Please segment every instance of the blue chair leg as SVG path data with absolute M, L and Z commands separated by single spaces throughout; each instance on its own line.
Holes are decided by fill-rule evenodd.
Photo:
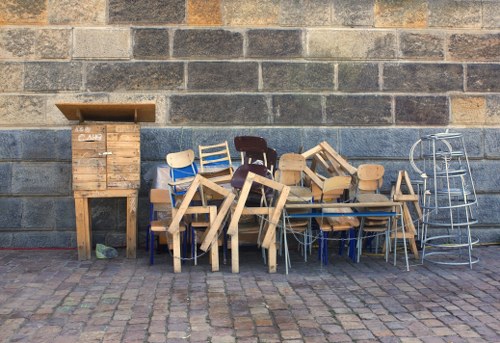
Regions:
M 349 229 L 349 256 L 355 263 L 356 259 L 356 233 L 354 228 L 350 228 L 352 229 Z
M 329 256 L 328 246 L 329 232 L 325 232 L 325 242 L 324 247 L 325 251 L 323 257 L 324 255 L 324 265 L 326 265 L 328 264 Z
M 155 241 L 155 236 L 153 231 L 149 230 L 149 235 L 148 233 L 149 238 L 149 242 L 150 246 L 149 245 L 150 261 L 150 265 L 153 265 L 154 263 L 154 257 L 155 249 L 154 245 Z
M 346 237 L 346 233 L 347 232 L 343 231 L 341 233 L 341 238 L 339 244 L 339 256 L 342 256 L 344 248 L 345 241 Z
M 323 232 L 321 229 L 319 232 L 319 242 L 318 255 L 318 259 L 322 265 L 323 263 Z
M 180 256 L 184 258 L 187 257 L 187 250 L 188 238 L 188 234 L 189 230 L 185 230 L 183 234 L 183 242 L 184 240 L 183 247 L 182 256 Z M 185 262 L 185 260 L 182 260 L 182 264 L 186 263 Z

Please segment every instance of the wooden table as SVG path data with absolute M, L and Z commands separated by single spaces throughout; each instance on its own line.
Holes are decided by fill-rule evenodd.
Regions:
M 137 232 L 137 217 L 138 193 L 138 189 L 126 189 L 124 190 L 106 190 L 84 191 L 74 191 L 75 208 L 76 216 L 77 245 L 78 251 L 78 260 L 86 260 L 91 258 L 92 239 L 91 218 L 91 209 L 89 205 L 89 199 L 94 198 L 112 198 L 123 197 L 127 198 L 127 217 L 126 240 L 126 254 L 127 258 L 136 258 Z

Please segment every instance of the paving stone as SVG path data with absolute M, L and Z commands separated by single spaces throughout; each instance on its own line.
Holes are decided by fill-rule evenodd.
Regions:
M 223 19 L 225 24 L 231 26 L 255 26 L 274 25 L 279 23 L 280 1 L 276 0 L 249 0 L 242 4 L 239 0 L 226 0 L 222 2 Z
M 391 104 L 391 97 L 387 96 L 372 96 L 367 95 L 361 96 L 335 95 L 327 96 L 326 105 L 326 121 L 331 124 L 344 126 L 361 125 L 384 125 L 392 123 Z
M 32 60 L 37 59 L 67 59 L 70 57 L 71 43 L 71 29 L 46 29 L 24 28 L 0 28 L 0 58 L 7 59 Z
M 401 125 L 446 125 L 449 123 L 448 102 L 448 98 L 441 96 L 396 96 L 396 124 Z
M 429 60 L 444 60 L 444 53 L 445 35 L 439 32 L 435 33 L 434 32 L 406 31 L 402 31 L 399 33 L 400 47 L 400 56 L 403 58 Z
M 8 125 L 25 124 L 45 124 L 45 115 L 44 111 L 45 105 L 45 98 L 41 96 L 21 95 L 0 95 L 0 124 Z
M 468 64 L 467 67 L 467 91 L 486 92 L 496 92 L 500 91 L 500 86 L 498 82 L 496 82 L 500 76 L 500 65 L 496 64 Z
M 174 38 L 173 57 L 188 57 L 195 58 L 199 57 L 224 58 L 224 59 L 242 57 L 243 55 L 243 37 L 241 33 L 227 30 L 217 29 L 210 30 L 198 29 L 190 30 L 176 30 L 174 34 Z
M 188 64 L 188 81 L 187 88 L 191 90 L 231 91 L 258 91 L 258 64 L 253 62 L 192 62 Z
M 281 1 L 279 21 L 281 26 L 330 26 L 332 22 L 331 9 L 331 2 L 326 0 L 309 1 L 299 0 L 300 1 L 292 0 Z
M 333 90 L 333 77 L 334 69 L 332 64 L 326 63 L 291 63 L 269 62 L 262 63 L 262 74 L 264 90 L 299 91 L 310 91 Z
M 465 28 L 479 28 L 481 25 L 481 3 L 474 1 L 439 0 L 429 2 L 429 27 L 442 27 Z
M 354 2 L 347 0 L 333 0 L 333 23 L 340 25 L 349 27 L 358 26 L 365 26 L 372 27 L 374 24 L 374 0 L 365 1 L 359 2 Z
M 249 57 L 284 58 L 302 57 L 302 30 L 268 30 L 260 29 L 258 30 L 250 30 L 247 32 L 248 40 L 248 45 L 246 55 Z
M 75 28 L 73 32 L 74 36 L 73 57 L 75 59 L 128 59 L 130 56 L 130 29 L 120 29 L 100 28 L 96 29 L 92 28 Z
M 375 13 L 375 27 L 384 27 L 423 28 L 427 27 L 428 17 L 428 6 L 427 1 L 423 0 L 412 1 L 411 3 L 404 3 L 400 1 L 384 0 L 376 0 L 374 9 Z
M 25 68 L 24 87 L 25 90 L 42 92 L 53 91 L 79 91 L 82 86 L 82 64 L 75 62 L 31 62 L 26 64 Z
M 222 21 L 221 0 L 214 1 L 194 0 L 189 0 L 187 3 L 187 21 L 188 25 L 198 25 L 203 26 L 218 25 L 222 25 Z
M 169 34 L 167 29 L 159 28 L 135 28 L 133 31 L 133 56 L 137 59 L 169 59 Z
M 47 23 L 47 1 L 32 1 L 28 2 L 16 0 L 5 0 L 0 5 L 0 25 L 12 24 L 16 25 L 23 24 L 43 24 Z
M 106 0 L 89 0 L 84 2 L 76 0 L 50 0 L 48 3 L 48 20 L 50 24 L 63 24 L 67 25 L 76 24 L 105 24 L 106 18 Z
M 432 92 L 461 91 L 464 89 L 463 82 L 463 67 L 458 64 L 392 64 L 388 63 L 384 64 L 383 79 L 383 89 L 387 91 L 408 92 Z
M 312 95 L 274 95 L 272 98 L 274 124 L 281 124 L 304 125 L 315 125 L 323 123 L 322 112 L 321 97 Z
M 496 62 L 500 60 L 500 33 L 496 34 L 457 34 L 459 33 L 449 35 L 448 53 L 451 60 L 464 61 L 471 61 L 478 62 L 482 61 L 489 62 L 487 61 Z
M 379 69 L 378 64 L 370 63 L 340 63 L 338 66 L 338 88 L 340 91 L 351 92 L 360 92 L 379 91 Z
M 119 0 L 109 0 L 108 9 L 109 15 L 109 23 L 114 24 L 125 24 L 130 23 L 139 24 L 180 24 L 184 23 L 185 15 L 185 0 L 147 0 L 141 1 Z

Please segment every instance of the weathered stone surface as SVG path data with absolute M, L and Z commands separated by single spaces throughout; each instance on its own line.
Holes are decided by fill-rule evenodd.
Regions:
M 483 141 L 484 133 L 483 129 L 479 128 L 462 128 L 452 127 L 454 128 L 449 128 L 449 132 L 462 134 L 464 141 L 468 157 L 471 158 L 484 158 L 485 152 Z M 422 128 L 420 131 L 422 137 L 432 134 L 440 133 L 445 132 L 445 128 L 441 128 Z M 457 140 L 451 142 L 456 149 L 460 148 L 462 151 L 461 143 Z
M 187 124 L 208 123 L 231 124 L 243 124 L 247 125 L 256 124 L 267 124 L 269 119 L 269 112 L 265 97 L 260 95 L 188 95 L 184 96 L 178 95 L 171 96 L 170 121 L 174 124 Z
M 343 0 L 333 0 L 333 23 L 338 25 L 351 27 L 354 26 L 367 26 L 372 27 L 374 24 L 374 0 L 359 1 Z
M 339 129 L 334 127 L 304 127 L 302 130 L 302 152 L 306 151 L 314 147 L 320 143 L 326 141 L 337 151 L 339 151 L 340 144 L 339 139 Z
M 500 7 L 497 0 L 483 0 L 482 3 L 483 9 L 482 14 L 483 18 L 483 22 L 482 26 L 485 28 L 500 28 Z
M 23 130 L 19 132 L 19 139 L 22 145 L 21 150 L 21 158 L 24 160 L 51 160 L 49 161 L 62 160 L 71 161 L 71 139 L 70 130 Z
M 428 15 L 428 1 L 426 0 L 400 1 L 402 0 L 375 0 L 375 27 L 391 27 L 422 28 L 427 27 Z
M 451 111 L 452 117 L 451 122 L 454 124 L 461 124 L 465 125 L 478 124 L 484 124 L 486 117 L 486 99 L 483 97 L 471 96 L 465 97 L 461 96 L 451 97 Z
M 314 1 L 302 0 L 281 0 L 279 21 L 280 25 L 285 26 L 330 26 L 332 22 L 331 11 L 331 2 L 327 0 L 318 0 Z
M 314 95 L 274 95 L 272 98 L 273 112 L 274 124 L 299 125 L 317 125 L 323 123 L 321 97 Z
M 170 152 L 180 151 L 193 148 L 192 141 L 192 129 L 183 127 L 153 128 L 143 128 L 141 130 L 141 161 L 163 161 L 165 164 L 165 155 Z M 154 174 L 149 178 L 153 179 Z
M 4 96 L 0 96 L 0 125 L 32 124 L 45 124 L 45 98 L 40 96 L 28 96 L 6 95 Z
M 93 24 L 105 24 L 106 18 L 106 0 L 88 0 L 84 1 L 76 0 L 49 0 L 48 6 L 49 10 L 49 14 L 48 19 L 50 24 L 64 24 L 68 25 Z
M 251 135 L 258 136 L 265 138 L 269 147 L 277 151 L 278 156 L 279 156 L 285 153 L 294 152 L 298 152 L 303 145 L 302 140 L 302 129 L 299 127 L 257 127 L 250 131 Z
M 93 230 L 103 231 L 102 230 L 108 231 L 112 231 L 117 230 L 118 226 L 118 207 L 122 205 L 124 201 L 120 198 L 121 199 L 116 198 L 112 199 L 97 198 L 99 199 L 91 199 L 90 204 L 93 210 L 92 213 L 92 226 Z M 100 241 L 100 243 L 104 243 L 104 241 Z
M 340 128 L 340 148 L 339 153 L 347 158 L 354 157 L 365 157 L 386 158 L 397 157 L 407 159 L 411 146 L 420 138 L 418 129 L 386 128 Z
M 485 143 L 484 142 L 485 148 L 485 153 L 487 157 L 500 158 L 500 131 L 496 128 L 494 129 L 485 129 L 484 131 Z
M 500 95 L 487 95 L 486 98 L 486 124 L 500 124 Z
M 468 64 L 467 67 L 467 91 L 500 92 L 500 82 L 497 81 L 500 80 L 500 64 Z
M 477 192 L 496 193 L 500 191 L 500 173 L 497 171 L 500 170 L 500 161 L 496 160 L 482 160 L 480 161 L 471 161 L 471 172 Z
M 22 199 L 18 198 L 6 198 L 0 197 L 0 228 L 17 228 L 21 227 L 22 209 Z
M 55 248 L 60 247 L 64 248 L 71 247 L 75 247 L 76 243 L 75 238 L 76 232 L 72 231 L 70 232 L 54 231 L 38 232 L 16 232 L 12 234 L 12 243 L 11 247 L 43 248 Z
M 173 55 L 176 57 L 212 57 L 227 58 L 242 57 L 243 53 L 243 37 L 241 33 L 218 29 L 219 30 L 175 30 L 174 39 Z
M 69 125 L 72 122 L 68 120 L 56 106 L 55 104 L 60 103 L 89 103 L 94 102 L 98 103 L 109 102 L 108 94 L 102 93 L 76 93 L 70 94 L 64 93 L 54 94 L 55 95 L 47 97 L 46 114 L 46 123 L 50 125 L 51 124 Z
M 133 30 L 133 54 L 134 58 L 145 59 L 167 59 L 169 56 L 169 35 L 167 29 L 159 28 L 137 28 Z
M 388 91 L 429 92 L 463 91 L 463 66 L 459 64 L 393 64 L 389 63 L 384 65 L 383 76 L 383 90 Z
M 23 86 L 24 69 L 22 64 L 18 63 L 8 63 L 0 62 L 0 92 L 7 92 L 18 91 L 22 90 Z
M 139 1 L 131 0 L 109 0 L 109 20 L 110 24 L 127 23 L 156 24 L 179 24 L 184 22 L 185 16 L 185 0 L 143 0 Z
M 74 31 L 74 37 L 73 58 L 82 59 L 125 59 L 129 58 L 130 40 L 130 29 L 121 29 L 101 28 L 97 29 L 81 28 L 76 28 Z
M 340 59 L 366 59 L 370 60 L 387 59 L 394 59 L 396 56 L 396 36 L 394 32 L 386 31 L 360 30 L 329 30 L 309 29 L 307 35 L 308 53 L 310 57 L 326 58 L 328 57 Z
M 449 123 L 448 102 L 447 97 L 443 96 L 396 96 L 396 125 L 446 125 Z
M 32 1 L 14 0 L 3 0 L 0 4 L 0 25 L 11 24 L 43 24 L 47 22 L 47 0 L 36 0 Z
M 459 33 L 450 35 L 448 46 L 448 52 L 450 60 L 481 61 L 487 61 L 496 62 L 500 61 L 500 33 L 493 34 L 457 34 Z
M 183 63 L 159 62 L 145 62 L 131 63 L 117 62 L 115 63 L 92 63 L 87 66 L 87 76 L 86 89 L 90 91 L 113 91 L 136 90 L 150 90 L 179 89 L 183 87 L 184 77 L 184 70 Z
M 247 34 L 248 36 L 248 46 L 246 56 L 251 57 L 285 58 L 302 57 L 302 30 L 249 30 Z
M 477 1 L 444 0 L 443 0 L 434 0 L 429 2 L 429 27 L 448 27 L 459 28 L 464 27 L 469 28 L 481 26 L 481 2 Z
M 20 135 L 19 131 L 15 130 L 2 130 L 0 133 L 0 160 L 15 160 L 21 158 L 21 150 Z M 0 105 L 1 103 L 1 97 L 0 99 Z
M 264 62 L 262 65 L 262 74 L 264 90 L 302 90 L 300 91 L 313 90 L 317 91 L 324 90 L 333 90 L 334 82 L 334 69 L 333 64 L 327 63 L 291 63 L 269 62 Z
M 9 28 L 7 29 L 0 29 L 0 59 L 21 59 L 25 60 L 36 59 L 66 59 L 70 57 L 71 43 L 71 29 L 42 29 L 20 28 Z
M 43 195 L 51 194 L 56 195 L 69 195 L 71 192 L 71 163 L 67 162 L 61 163 L 39 162 L 34 162 L 30 163 L 14 163 L 12 166 L 12 192 L 16 194 Z
M 187 21 L 188 25 L 197 25 L 204 26 L 217 25 L 221 25 L 222 21 L 221 0 L 208 1 L 204 0 L 188 0 L 187 5 Z
M 199 145 L 209 145 L 227 141 L 233 163 L 241 158 L 239 152 L 235 150 L 234 141 L 234 137 L 244 135 L 251 135 L 255 127 L 217 127 L 203 126 L 201 127 L 193 127 L 192 132 L 191 143 L 190 141 L 191 147 L 195 147 Z
M 0 177 L 0 194 L 10 194 L 11 190 L 11 179 L 12 175 L 11 170 L 11 164 L 9 163 L 4 162 L 0 162 L 0 175 L 3 177 Z
M 150 125 L 154 126 L 154 125 L 158 124 L 162 125 L 166 124 L 166 120 L 168 112 L 168 106 L 165 94 L 159 93 L 151 93 L 147 92 L 143 94 L 139 93 L 125 93 L 113 92 L 109 94 L 109 102 L 114 103 L 154 103 L 156 108 L 155 111 L 155 123 L 141 123 L 141 126 Z
M 54 228 L 55 226 L 54 203 L 53 199 L 49 198 L 41 197 L 35 198 L 28 198 L 24 199 L 23 204 L 21 227 L 30 229 L 37 228 Z
M 352 92 L 375 91 L 379 90 L 379 81 L 378 77 L 379 71 L 378 65 L 373 63 L 340 63 L 338 66 L 338 89 L 341 91 Z
M 478 194 L 478 200 L 479 206 L 477 212 L 477 217 L 481 224 L 489 224 L 496 227 L 500 221 L 500 211 L 492 210 L 493 209 L 500 208 L 500 197 L 495 194 Z M 495 231 L 492 238 L 490 235 L 490 240 L 480 238 L 480 242 L 496 242 L 498 239 L 498 235 Z M 476 237 L 476 228 L 473 233 Z
M 399 53 L 402 58 L 415 59 L 440 60 L 444 58 L 444 43 L 445 41 L 443 33 L 433 32 L 401 31 L 399 36 L 400 42 L 400 51 Z
M 327 123 L 338 125 L 383 125 L 392 124 L 391 105 L 391 97 L 387 96 L 378 96 L 366 95 L 362 96 L 340 95 L 332 95 L 327 97 L 326 106 Z
M 257 91 L 258 87 L 258 64 L 253 62 L 193 62 L 188 64 L 188 83 L 187 88 L 190 90 L 202 90 L 225 91 Z
M 30 62 L 25 65 L 24 90 L 44 92 L 49 91 L 79 91 L 82 87 L 82 64 L 75 62 Z
M 280 6 L 280 0 L 248 0 L 243 2 L 239 0 L 225 0 L 223 3 L 223 20 L 226 25 L 233 26 L 237 26 L 246 25 L 250 26 L 273 25 L 278 24 L 279 20 Z

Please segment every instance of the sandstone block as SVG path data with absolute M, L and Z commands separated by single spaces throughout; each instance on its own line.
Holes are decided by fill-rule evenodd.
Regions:
M 286 58 L 301 57 L 302 55 L 302 30 L 249 30 L 247 34 L 248 36 L 248 40 L 247 57 L 258 57 L 279 58 L 288 57 Z
M 483 22 L 482 27 L 487 28 L 500 28 L 500 7 L 497 0 L 483 0 L 482 3 L 483 9 L 482 13 L 483 17 Z
M 100 102 L 100 103 L 109 101 L 108 95 L 104 93 L 75 93 L 71 94 L 65 93 L 59 93 L 48 97 L 46 107 L 46 122 L 48 125 L 52 124 L 65 125 L 69 125 L 70 122 L 55 105 L 57 103 L 81 103 Z
M 24 199 L 23 204 L 21 227 L 30 229 L 39 228 L 55 228 L 55 222 L 54 203 L 53 199 L 44 197 L 36 198 L 28 198 Z
M 109 102 L 114 103 L 155 103 L 156 108 L 155 119 L 155 123 L 142 123 L 140 127 L 147 125 L 155 126 L 157 124 L 163 125 L 166 124 L 166 120 L 168 108 L 166 97 L 164 94 L 155 92 L 155 93 L 146 92 L 142 94 L 140 93 L 127 93 L 129 92 L 121 93 L 117 92 L 109 93 Z
M 317 125 L 323 123 L 321 97 L 316 95 L 289 95 L 274 95 L 272 98 L 273 112 L 274 124 L 301 125 Z
M 429 27 L 438 27 L 469 28 L 479 28 L 481 25 L 481 2 L 477 1 L 444 0 L 443 0 L 434 0 L 429 2 Z
M 445 43 L 444 35 L 440 33 L 424 33 L 415 31 L 411 32 L 406 31 L 402 31 L 399 36 L 400 42 L 400 57 L 410 59 L 441 60 L 444 58 L 444 41 Z
M 137 28 L 133 30 L 133 54 L 134 58 L 143 59 L 167 59 L 169 56 L 169 35 L 167 29 L 159 28 Z
M 330 26 L 332 22 L 331 9 L 331 1 L 325 0 L 307 1 L 309 0 L 282 0 L 281 4 L 279 20 L 280 25 L 285 26 Z
M 15 95 L 6 95 L 4 96 L 0 96 L 0 125 L 45 124 L 45 98 L 41 96 Z
M 54 163 L 50 162 L 30 162 L 28 163 L 14 163 L 12 166 L 12 192 L 15 194 L 38 195 L 46 195 L 50 194 L 59 195 L 71 195 L 71 163 L 67 162 Z
M 173 55 L 176 57 L 208 57 L 231 58 L 243 56 L 243 37 L 241 33 L 218 29 L 216 30 L 175 30 L 174 39 Z
M 18 91 L 22 90 L 23 86 L 24 70 L 22 63 L 6 63 L 0 62 L 0 92 L 9 92 Z
M 486 124 L 496 124 L 496 125 L 500 124 L 500 95 L 487 95 L 486 98 Z
M 269 62 L 264 62 L 262 65 L 262 75 L 264 86 L 264 90 L 303 90 L 301 91 L 310 90 L 318 91 L 323 90 L 333 90 L 334 82 L 334 69 L 332 64 L 328 63 L 291 63 Z
M 204 0 L 188 0 L 187 5 L 187 21 L 188 25 L 197 25 L 204 26 L 217 25 L 221 25 L 222 21 L 221 0 L 208 1 Z
M 379 72 L 378 68 L 378 64 L 370 63 L 340 63 L 338 66 L 338 88 L 340 91 L 353 92 L 376 91 L 379 89 L 379 85 L 378 76 Z
M 183 63 L 163 62 L 140 62 L 134 63 L 116 62 L 114 63 L 93 63 L 88 65 L 87 70 L 87 77 L 86 88 L 90 91 L 114 91 L 137 90 L 150 90 L 179 89 L 183 87 L 184 77 L 183 75 L 184 71 Z
M 372 27 L 374 24 L 374 0 L 362 1 L 340 0 L 333 0 L 333 23 L 338 25 L 350 27 L 355 26 L 367 26 Z
M 22 209 L 22 199 L 18 198 L 5 198 L 1 197 L 0 200 L 0 228 L 17 228 L 21 227 Z
M 455 124 L 471 125 L 476 124 L 485 124 L 486 108 L 486 100 L 484 97 L 472 96 L 466 97 L 458 96 L 451 98 L 451 105 L 452 123 Z
M 77 28 L 74 31 L 74 37 L 73 58 L 84 59 L 127 59 L 130 55 L 130 29 L 113 29 L 107 28 L 99 29 Z
M 397 125 L 448 125 L 449 121 L 448 104 L 448 99 L 444 96 L 396 96 L 396 108 L 395 117 Z
M 383 78 L 383 89 L 387 91 L 429 92 L 459 91 L 463 90 L 463 67 L 459 64 L 394 64 L 389 63 L 384 65 Z
M 143 0 L 139 1 L 125 0 L 109 0 L 109 21 L 111 24 L 128 23 L 155 24 L 180 24 L 184 22 L 185 14 L 185 0 Z
M 448 53 L 451 60 L 461 60 L 478 62 L 481 61 L 487 61 L 496 62 L 500 61 L 500 33 L 493 33 L 489 34 L 453 34 L 449 36 Z
M 15 25 L 24 24 L 42 24 L 47 23 L 47 0 L 36 0 L 32 1 L 14 0 L 4 0 L 0 2 L 0 25 L 7 25 L 11 24 Z
M 203 90 L 226 91 L 258 91 L 258 64 L 253 62 L 192 62 L 188 64 L 188 83 L 187 88 L 190 90 Z
M 71 46 L 70 42 L 71 38 L 71 29 L 43 29 L 21 28 L 9 28 L 7 29 L 0 29 L 0 59 L 21 59 L 25 60 L 42 59 L 66 59 L 70 57 L 70 52 Z
M 374 9 L 375 13 L 375 27 L 388 27 L 423 28 L 427 27 L 428 15 L 428 4 L 427 0 L 402 1 L 386 0 L 375 0 L 375 5 Z
M 49 10 L 48 22 L 52 24 L 76 25 L 87 24 L 105 24 L 106 20 L 106 0 L 88 0 L 84 1 L 76 0 L 49 0 L 48 6 Z
M 471 64 L 467 66 L 467 91 L 500 92 L 500 83 L 497 81 L 500 80 L 500 64 Z
M 82 67 L 81 63 L 73 62 L 28 62 L 25 67 L 24 89 L 32 91 L 77 91 L 81 89 L 82 85 Z
M 223 3 L 223 20 L 226 25 L 233 26 L 250 26 L 275 25 L 279 23 L 280 4 L 280 0 L 248 0 L 243 2 L 239 0 L 225 0 Z
M 384 59 L 394 59 L 396 56 L 396 36 L 394 32 L 388 31 L 352 30 L 330 30 L 312 29 L 307 31 L 307 40 L 309 55 L 310 57 L 325 58 L 373 60 Z
M 367 95 L 363 96 L 339 95 L 329 95 L 326 101 L 326 119 L 327 123 L 340 126 L 363 125 L 385 125 L 392 124 L 391 103 L 391 96 L 379 96 Z
M 260 95 L 175 95 L 171 97 L 170 120 L 173 124 L 221 123 L 226 124 L 242 124 L 246 125 L 257 124 L 268 124 L 269 111 L 265 97 Z

